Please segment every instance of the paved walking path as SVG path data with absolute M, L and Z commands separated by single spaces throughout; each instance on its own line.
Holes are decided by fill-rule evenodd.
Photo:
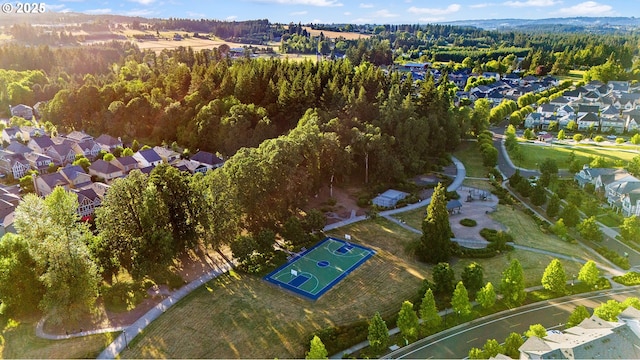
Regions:
M 131 341 L 139 334 L 152 322 L 169 309 L 173 305 L 183 298 L 188 294 L 202 285 L 207 282 L 230 270 L 235 265 L 230 263 L 226 263 L 213 270 L 184 286 L 173 293 L 167 298 L 146 313 L 133 324 L 122 329 L 122 333 L 105 349 L 99 354 L 98 359 L 114 359 L 127 347 L 129 342 Z

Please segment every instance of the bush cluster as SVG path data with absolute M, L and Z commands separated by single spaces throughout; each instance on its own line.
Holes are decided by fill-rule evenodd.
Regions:
M 467 218 L 465 218 L 460 220 L 460 224 L 467 227 L 473 227 L 477 225 L 477 223 L 475 220 Z
M 595 250 L 600 254 L 621 268 L 625 270 L 630 269 L 630 265 L 628 259 L 629 258 L 620 255 L 614 251 L 608 249 L 604 247 L 596 247 Z
M 625 274 L 626 275 L 612 277 L 614 278 L 612 279 L 616 282 L 626 286 L 640 285 L 640 273 L 631 271 Z

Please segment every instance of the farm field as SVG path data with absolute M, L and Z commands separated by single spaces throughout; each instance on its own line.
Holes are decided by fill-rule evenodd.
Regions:
M 362 34 L 354 32 L 341 32 L 331 31 L 319 30 L 315 30 L 310 27 L 305 26 L 304 29 L 313 36 L 319 36 L 322 31 L 324 36 L 331 38 L 335 38 L 342 37 L 348 40 L 356 40 L 360 38 L 368 38 L 372 36 L 368 34 Z
M 529 169 L 537 169 L 539 163 L 548 158 L 554 160 L 557 164 L 559 168 L 568 168 L 568 164 L 571 152 L 575 152 L 576 159 L 587 164 L 590 158 L 594 158 L 600 156 L 604 157 L 611 161 L 614 166 L 616 161 L 625 163 L 639 155 L 635 152 L 629 151 L 616 151 L 613 149 L 608 149 L 590 145 L 572 147 L 559 145 L 548 146 L 535 145 L 520 143 L 523 148 L 521 152 L 522 156 L 521 160 L 514 160 L 514 163 L 518 166 Z

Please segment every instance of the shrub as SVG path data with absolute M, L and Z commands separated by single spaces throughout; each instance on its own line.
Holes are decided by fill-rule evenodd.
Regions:
M 595 250 L 609 260 L 623 269 L 627 270 L 631 268 L 627 258 L 616 253 L 616 252 L 603 247 L 596 247 Z
M 465 219 L 460 220 L 460 224 L 467 227 L 473 227 L 477 225 L 477 223 L 475 220 L 467 218 L 463 218 Z
M 625 274 L 625 275 L 612 277 L 614 278 L 612 279 L 616 282 L 626 286 L 640 285 L 640 273 L 636 272 L 629 272 Z

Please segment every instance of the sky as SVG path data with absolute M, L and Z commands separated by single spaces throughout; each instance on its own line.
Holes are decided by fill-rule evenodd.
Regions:
M 182 0 L 128 0 L 106 1 L 68 0 L 52 0 L 45 3 L 48 9 L 54 11 L 70 11 L 94 14 L 114 14 L 161 18 L 201 18 L 238 21 L 256 19 L 268 19 L 272 22 L 286 23 L 293 22 L 311 23 L 392 24 L 407 24 L 486 19 L 504 19 L 508 18 L 537 19 L 556 17 L 593 16 L 609 16 L 640 17 L 640 0 L 603 0 L 595 1 L 573 0 L 467 0 L 450 1 L 398 0 L 227 0 L 192 1 Z

